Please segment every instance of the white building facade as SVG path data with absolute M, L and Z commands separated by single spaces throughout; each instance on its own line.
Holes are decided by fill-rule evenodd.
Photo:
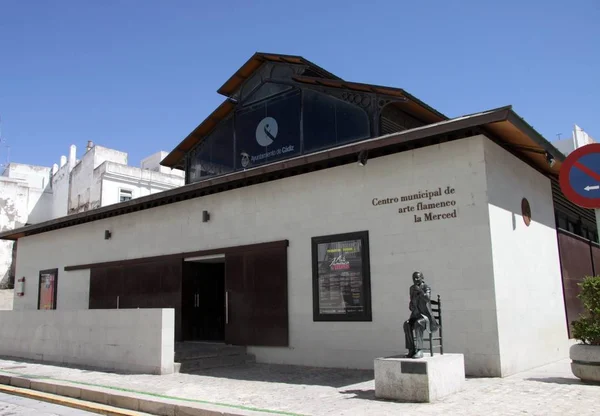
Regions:
M 29 223 L 41 222 L 51 219 L 49 211 L 52 201 L 52 195 L 49 191 L 50 168 L 23 164 L 11 163 L 4 170 L 0 179 L 0 231 L 6 231 L 21 227 Z M 0 241 L 0 288 L 6 287 L 11 281 L 14 274 L 13 261 L 16 255 L 12 241 Z
M 127 153 L 99 146 L 90 145 L 86 152 L 70 173 L 68 183 L 64 183 L 59 170 L 55 176 L 57 180 L 52 183 L 58 189 L 68 186 L 67 212 L 56 217 L 68 214 L 78 213 L 144 196 L 153 194 L 184 185 L 184 176 L 183 172 L 166 168 L 160 165 L 160 156 L 167 152 L 159 152 L 142 160 L 140 168 L 128 166 L 127 162 L 128 157 Z
M 70 148 L 69 157 L 61 156 L 60 165 L 56 164 L 51 168 L 15 163 L 8 164 L 0 178 L 0 231 L 7 231 L 29 224 L 35 224 L 73 214 L 160 192 L 184 185 L 184 173 L 178 170 L 173 170 L 160 165 L 160 159 L 167 152 L 158 152 L 143 160 L 141 168 L 128 166 L 128 153 L 100 146 L 95 146 L 90 141 L 81 159 L 76 158 L 77 149 L 73 144 Z M 0 282 L 8 283 L 14 255 L 13 242 L 0 241 Z
M 566 357 L 568 343 L 549 180 L 483 137 L 479 136 L 372 160 L 362 169 L 354 164 L 264 184 L 19 239 L 17 274 L 32 277 L 23 297 L 15 299 L 14 310 L 29 310 L 38 308 L 35 278 L 40 269 L 59 268 L 57 310 L 89 309 L 90 270 L 63 271 L 69 266 L 223 248 L 289 239 L 288 258 L 289 346 L 249 348 L 263 362 L 334 367 L 370 368 L 374 357 L 398 354 L 404 350 L 402 322 L 407 316 L 408 292 L 413 270 L 422 270 L 435 295 L 443 294 L 445 351 L 464 353 L 467 372 L 473 375 L 504 376 Z M 369 230 L 372 322 L 313 322 L 311 237 Z M 420 191 L 441 189 L 443 195 L 421 200 L 427 203 L 453 200 L 451 208 L 399 213 L 406 205 L 417 207 L 419 202 L 376 205 L 378 200 L 410 196 Z M 531 204 L 531 222 L 528 227 L 519 214 L 524 196 Z M 427 220 L 428 213 L 441 214 L 455 213 L 447 219 Z M 199 219 L 203 209 L 211 212 L 211 221 L 203 224 Z M 353 185 L 332 194 L 330 183 Z M 104 229 L 114 233 L 110 240 L 103 239 Z M 530 260 L 532 247 L 539 261 Z M 415 216 L 423 217 L 423 222 L 415 222 Z M 526 318 L 527 325 L 515 324 Z M 61 240 L 69 245 L 52 243 Z
M 145 354 L 160 356 L 160 368 L 173 368 L 174 342 L 207 341 L 244 346 L 259 362 L 345 368 L 372 368 L 374 358 L 405 353 L 403 322 L 409 317 L 409 289 L 413 272 L 419 269 L 442 303 L 444 352 L 464 354 L 468 376 L 506 376 L 567 357 L 569 340 L 555 210 L 573 210 L 567 201 L 557 208 L 555 182 L 564 156 L 508 107 L 450 119 L 399 89 L 346 82 L 300 57 L 256 54 L 218 90 L 229 98 L 161 161 L 164 167 L 185 169 L 186 186 L 2 233 L 0 239 L 18 240 L 17 275 L 27 279 L 11 313 L 23 320 L 37 309 L 56 309 L 56 315 L 40 310 L 32 327 L 44 321 L 52 349 L 40 343 L 19 351 L 34 331 L 24 330 L 0 348 L 0 354 L 54 357 L 47 359 L 82 364 L 69 325 L 54 316 L 72 319 L 73 311 L 85 311 L 90 334 L 99 353 L 93 365 L 123 369 L 134 343 Z M 114 308 L 138 323 L 138 308 L 149 310 L 144 327 L 103 332 L 92 324 Z M 77 207 L 95 200 L 94 191 L 88 200 L 83 185 Z M 169 335 L 149 342 L 146 329 Z M 56 356 L 56 351 L 72 351 L 73 355 Z M 113 196 L 118 188 L 105 186 Z

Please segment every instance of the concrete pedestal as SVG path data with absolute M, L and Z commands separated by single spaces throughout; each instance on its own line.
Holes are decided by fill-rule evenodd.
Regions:
M 574 375 L 583 381 L 586 382 L 600 383 L 600 346 L 579 344 L 575 344 L 570 347 L 571 369 Z
M 375 379 L 375 395 L 379 398 L 411 402 L 431 402 L 448 395 L 459 391 L 463 388 L 465 381 L 464 358 L 463 354 L 444 354 L 440 355 L 429 356 L 419 359 L 404 358 L 403 356 L 380 358 L 375 359 L 374 363 Z

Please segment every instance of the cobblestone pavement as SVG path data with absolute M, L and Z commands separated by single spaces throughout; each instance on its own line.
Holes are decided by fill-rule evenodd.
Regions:
M 306 415 L 420 415 L 579 415 L 600 415 L 600 386 L 583 384 L 571 374 L 568 359 L 547 366 L 506 378 L 471 378 L 467 380 L 465 390 L 432 404 L 398 403 L 374 399 L 373 371 L 338 370 L 256 364 L 239 367 L 208 370 L 194 374 L 176 374 L 160 376 L 146 375 L 128 375 L 96 372 L 53 366 L 0 360 L 0 373 L 43 376 L 59 380 L 135 391 L 233 406 Z

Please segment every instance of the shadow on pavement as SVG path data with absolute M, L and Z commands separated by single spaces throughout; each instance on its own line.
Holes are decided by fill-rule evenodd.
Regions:
M 585 383 L 578 379 L 563 377 L 549 377 L 545 378 L 528 378 L 524 380 L 530 381 L 534 381 L 538 382 L 555 384 L 576 385 L 584 385 L 588 384 L 593 385 L 593 383 Z
M 339 369 L 321 368 L 297 366 L 280 365 L 258 364 L 249 364 L 245 365 L 199 370 L 188 372 L 186 374 L 238 380 L 292 384 L 326 386 L 338 388 L 374 380 L 374 374 L 373 370 L 359 370 Z
M 403 403 L 416 403 L 405 400 L 396 400 L 377 398 L 375 395 L 375 390 L 371 389 L 365 389 L 363 390 L 357 389 L 353 390 L 348 390 L 340 391 L 341 394 L 349 395 L 345 399 L 355 399 L 376 401 L 380 402 Z
M 372 389 L 366 389 L 364 390 L 356 389 L 354 390 L 348 390 L 340 391 L 341 395 L 342 394 L 348 395 L 347 399 L 361 399 L 366 400 L 385 401 L 375 397 L 375 391 Z

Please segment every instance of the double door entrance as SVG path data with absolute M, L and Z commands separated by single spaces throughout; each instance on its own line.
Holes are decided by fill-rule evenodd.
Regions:
M 223 254 L 183 258 L 182 272 L 182 337 L 184 341 L 201 341 L 222 342 L 235 345 L 288 346 L 287 265 L 287 246 L 277 246 L 250 247 L 225 250 Z
M 288 346 L 287 241 L 271 243 L 157 257 L 132 259 L 90 265 L 89 309 L 160 308 L 173 308 L 175 312 L 175 341 L 216 341 L 235 345 Z
M 227 310 L 225 296 L 225 263 L 220 261 L 184 261 L 183 268 L 182 295 L 182 313 L 184 317 L 183 336 L 185 340 L 204 341 L 225 341 L 225 333 L 226 316 Z

